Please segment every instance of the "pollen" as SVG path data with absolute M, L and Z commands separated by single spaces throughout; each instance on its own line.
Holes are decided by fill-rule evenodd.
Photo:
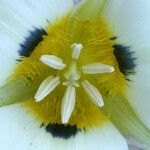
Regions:
M 86 22 L 78 22 L 73 32 L 70 32 L 69 23 L 69 15 L 59 20 L 57 20 L 46 28 L 47 35 L 43 35 L 43 40 L 38 45 L 29 57 L 23 59 L 18 65 L 12 77 L 10 78 L 14 78 L 19 75 L 23 80 L 23 81 L 30 89 L 30 84 L 35 81 L 39 84 L 34 97 L 23 103 L 22 106 L 28 108 L 30 113 L 34 115 L 37 119 L 46 124 L 52 123 L 75 125 L 79 128 L 87 129 L 93 126 L 98 126 L 107 121 L 103 114 L 102 110 L 108 97 L 112 96 L 117 92 L 124 93 L 125 78 L 119 70 L 118 64 L 113 52 L 113 47 L 114 41 L 110 40 L 111 34 L 108 30 L 107 26 L 102 19 L 95 23 L 84 21 Z

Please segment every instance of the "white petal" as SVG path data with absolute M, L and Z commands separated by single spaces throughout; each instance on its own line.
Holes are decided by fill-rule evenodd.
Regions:
M 40 58 L 41 61 L 51 67 L 55 69 L 62 70 L 63 70 L 66 65 L 64 63 L 63 65 L 63 60 L 57 57 L 58 56 L 50 55 L 42 55 Z
M 144 3 L 140 0 L 136 0 L 132 1 L 128 0 L 118 0 L 116 1 L 112 0 L 108 0 L 105 6 L 104 13 L 104 19 L 107 21 L 108 25 L 113 32 L 118 38 L 119 42 L 121 42 L 121 44 L 126 44 L 129 46 L 139 46 L 144 44 L 149 43 L 150 35 L 150 27 L 149 29 L 150 23 L 150 2 L 149 0 L 145 0 Z
M 114 72 L 114 67 L 108 65 L 97 63 L 92 63 L 94 64 L 90 64 L 83 66 L 82 67 L 83 73 L 88 74 L 94 74 L 105 73 L 109 73 Z
M 71 138 L 67 140 L 58 138 L 53 138 L 49 133 L 45 132 L 44 128 L 40 128 L 40 122 L 36 122 L 36 120 L 31 116 L 22 108 L 21 108 L 17 105 L 12 105 L 10 106 L 1 108 L 0 111 L 0 122 L 1 122 L 0 126 L 1 132 L 0 130 L 2 136 L 0 136 L 0 146 L 2 150 L 35 150 L 46 150 L 50 149 L 55 150 L 128 150 L 127 144 L 123 138 L 113 125 L 110 123 L 105 124 L 99 128 L 95 128 L 89 132 L 79 132 L 76 136 Z
M 75 92 L 75 87 L 73 86 L 68 86 L 63 98 L 62 102 L 61 113 L 62 123 L 64 124 L 68 122 L 74 108 L 76 95 Z
M 17 21 L 21 21 L 19 22 L 22 23 L 22 26 L 28 26 L 33 27 L 31 26 L 40 27 L 45 27 L 47 24 L 47 20 L 49 21 L 53 21 L 57 17 L 61 17 L 67 13 L 72 7 L 73 5 L 73 1 L 71 0 L 42 0 L 44 1 L 36 0 L 31 0 L 29 1 L 25 0 L 19 1 L 15 0 L 12 2 L 8 0 L 5 0 L 0 2 L 1 4 L 1 8 L 0 9 L 8 15 L 8 18 L 11 14 L 11 17 Z M 7 11 L 8 10 L 10 11 Z
M 1 73 L 0 84 L 4 84 L 4 82 L 11 73 L 17 63 L 16 60 L 20 58 L 18 52 L 20 48 L 20 44 L 26 39 L 24 38 L 28 36 L 29 31 L 31 31 L 35 28 L 45 28 L 49 22 L 47 21 L 52 22 L 56 18 L 60 17 L 64 15 L 71 9 L 73 5 L 73 1 L 71 0 L 35 0 L 20 0 L 22 1 L 15 0 L 11 1 L 7 0 L 1 0 L 0 3 L 0 40 L 0 67 Z
M 82 81 L 82 85 L 86 92 L 89 96 L 91 99 L 91 101 L 100 107 L 102 107 L 104 104 L 103 99 L 98 89 L 86 80 L 83 82 Z
M 137 61 L 136 74 L 132 77 L 130 77 L 132 81 L 131 81 L 129 86 L 127 87 L 128 91 L 129 99 L 130 102 L 137 114 L 140 118 L 145 124 L 146 125 L 150 128 L 150 100 L 149 102 L 150 94 L 150 69 L 149 71 L 150 65 L 150 51 L 149 47 L 145 53 L 146 48 L 144 48 L 139 51 L 136 52 L 136 55 L 138 59 Z
M 149 118 L 150 111 L 150 107 L 149 109 L 150 103 L 149 99 L 150 95 L 150 68 L 150 41 L 149 43 L 150 35 L 150 1 L 148 0 L 143 1 L 139 0 L 129 1 L 131 0 L 119 0 L 115 1 L 113 0 L 109 0 L 105 8 L 104 12 L 104 16 L 107 21 L 110 28 L 116 34 L 114 35 L 118 37 L 118 42 L 127 46 L 131 46 L 131 51 L 135 51 L 134 56 L 135 57 L 137 58 L 136 62 L 137 66 L 135 72 L 136 70 L 136 74 L 131 78 L 132 82 L 130 82 L 128 88 L 129 96 L 129 100 L 134 109 L 143 122 L 150 128 L 150 116 Z
M 74 59 L 78 59 L 80 55 L 81 51 L 83 47 L 83 46 L 84 45 L 75 43 L 71 45 L 72 51 L 72 58 Z
M 37 102 L 40 101 L 53 91 L 59 84 L 60 82 L 59 77 L 55 77 L 49 76 L 51 77 L 46 78 L 41 84 L 36 94 L 35 93 L 35 97 L 34 97 Z

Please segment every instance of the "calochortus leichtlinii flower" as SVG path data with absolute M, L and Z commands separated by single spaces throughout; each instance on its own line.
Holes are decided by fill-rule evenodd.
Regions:
M 129 150 L 127 142 L 145 149 L 150 149 L 150 131 L 149 104 L 148 100 L 150 87 L 149 82 L 150 46 L 149 42 L 150 30 L 150 2 L 147 0 L 143 1 L 137 0 L 132 1 L 126 0 L 83 0 L 79 3 L 71 0 L 28 0 L 14 1 L 2 0 L 0 3 L 0 70 L 1 77 L 0 98 L 0 106 L 5 106 L 0 108 L 0 131 L 1 135 L 0 142 L 0 146 L 2 150 L 6 150 L 10 149 L 14 150 L 27 149 L 54 150 Z

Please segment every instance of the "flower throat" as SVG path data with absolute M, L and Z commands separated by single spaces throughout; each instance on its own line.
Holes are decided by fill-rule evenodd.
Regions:
M 17 67 L 14 74 L 11 78 L 15 78 L 16 76 L 20 76 L 22 80 L 29 88 L 32 83 L 36 82 L 38 85 L 35 90 L 35 97 L 23 103 L 23 106 L 28 108 L 32 114 L 36 115 L 36 118 L 45 124 L 62 124 L 75 125 L 79 128 L 86 129 L 92 126 L 98 126 L 102 124 L 107 120 L 103 114 L 103 107 L 105 107 L 105 101 L 107 101 L 107 97 L 112 97 L 115 93 L 120 92 L 124 93 L 125 78 L 119 70 L 117 61 L 113 53 L 115 41 L 109 40 L 112 36 L 108 30 L 106 25 L 103 20 L 100 20 L 95 23 L 84 21 L 78 22 L 72 31 L 69 25 L 68 28 L 70 15 L 51 24 L 45 29 L 47 34 L 43 35 L 42 40 L 36 47 L 29 57 L 24 57 Z M 49 82 L 49 90 L 43 90 L 46 86 Z

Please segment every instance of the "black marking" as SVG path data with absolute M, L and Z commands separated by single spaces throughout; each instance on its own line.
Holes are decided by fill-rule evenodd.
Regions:
M 40 126 L 40 128 L 45 127 L 44 121 Z
M 23 60 L 21 59 L 16 59 L 17 62 L 21 62 Z
M 111 40 L 116 40 L 117 38 L 118 37 L 114 36 L 109 39 Z
M 40 29 L 36 28 L 34 30 L 29 32 L 29 34 L 25 39 L 25 41 L 21 44 L 20 45 L 19 55 L 26 57 L 29 57 L 34 50 L 37 46 L 43 39 L 43 35 L 47 35 L 47 33 L 44 29 Z
M 48 124 L 50 125 L 46 126 L 46 131 L 50 133 L 52 133 L 50 134 L 54 137 L 57 137 L 65 139 L 67 139 L 71 137 L 73 137 L 78 133 L 76 132 L 80 131 L 77 127 L 76 125 L 71 126 L 71 125 L 56 124 Z
M 114 50 L 114 54 L 118 62 L 120 71 L 126 76 L 131 75 L 129 74 L 133 74 L 135 73 L 135 69 L 136 65 L 135 62 L 136 58 L 134 57 L 133 56 L 134 52 L 131 52 L 130 47 L 124 46 L 120 44 L 115 44 L 117 45 L 113 45 Z

